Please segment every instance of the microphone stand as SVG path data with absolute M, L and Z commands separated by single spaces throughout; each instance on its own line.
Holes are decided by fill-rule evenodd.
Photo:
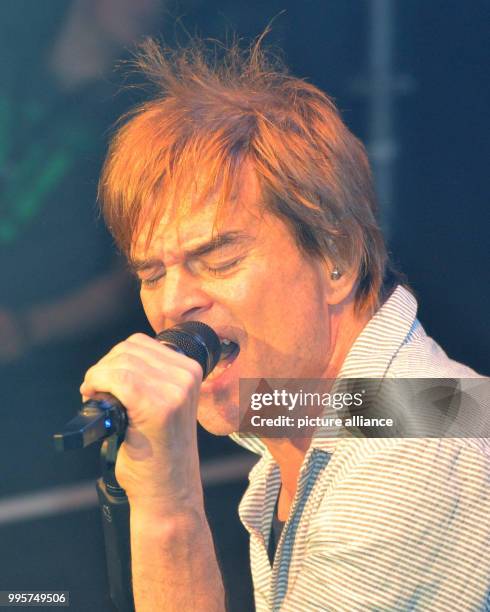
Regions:
M 135 612 L 132 588 L 130 540 L 130 509 L 127 496 L 117 481 L 115 474 L 117 452 L 123 440 L 127 422 L 127 416 L 123 406 L 115 397 L 108 393 L 97 393 L 93 398 L 85 402 L 76 417 L 69 422 L 60 433 L 54 434 L 54 442 L 56 450 L 63 451 L 85 447 L 100 440 L 104 440 L 101 450 L 102 477 L 97 480 L 96 488 L 102 515 L 110 593 L 112 600 L 120 612 Z M 221 353 L 220 339 L 212 329 L 204 323 L 196 321 L 187 321 L 166 330 L 157 335 L 156 339 L 170 348 L 198 362 L 202 367 L 204 379 L 218 363 Z
M 128 499 L 124 490 L 119 485 L 115 476 L 115 467 L 118 449 L 123 440 L 123 436 L 114 434 L 102 442 L 101 452 L 102 477 L 97 480 L 96 486 L 102 518 L 110 594 L 112 600 L 119 612 L 135 612 L 132 586 L 130 539 L 130 509 Z
M 68 423 L 61 432 L 54 435 L 55 448 L 60 451 L 82 448 L 102 439 L 101 455 L 102 477 L 97 480 L 96 487 L 102 517 L 108 575 L 111 599 L 120 612 L 134 612 L 131 572 L 130 531 L 129 517 L 130 513 L 129 502 L 124 490 L 120 487 L 115 475 L 115 467 L 118 449 L 123 440 L 127 421 L 125 411 L 116 398 L 106 393 L 99 393 L 84 404 L 77 416 Z

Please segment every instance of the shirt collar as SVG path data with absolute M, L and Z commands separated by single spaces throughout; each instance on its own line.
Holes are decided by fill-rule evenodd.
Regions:
M 390 296 L 368 322 L 353 344 L 342 366 L 337 378 L 341 379 L 350 378 L 383 378 L 396 354 L 405 342 L 416 320 L 417 308 L 417 302 L 413 295 L 402 286 L 398 285 Z M 243 437 L 235 433 L 230 436 L 237 443 L 252 451 L 263 455 L 268 452 L 264 444 L 257 437 Z M 318 430 L 312 441 L 310 449 L 316 448 L 331 453 L 342 438 L 330 438 L 323 436 Z
M 354 378 L 381 379 L 385 377 L 391 363 L 401 347 L 406 341 L 416 321 L 417 303 L 413 295 L 400 284 L 369 321 L 358 336 L 345 359 L 337 378 L 338 382 L 343 379 Z M 315 448 L 332 454 L 338 443 L 344 441 L 343 437 L 329 437 L 319 429 L 315 432 L 309 451 Z
M 338 378 L 360 377 L 367 378 L 383 378 L 393 359 L 406 339 L 416 319 L 417 309 L 417 303 L 413 295 L 403 286 L 399 285 L 366 325 L 353 344 L 341 368 Z

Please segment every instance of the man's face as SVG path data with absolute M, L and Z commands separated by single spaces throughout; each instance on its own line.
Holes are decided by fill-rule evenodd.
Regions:
M 199 320 L 211 326 L 225 343 L 231 341 L 222 360 L 202 385 L 198 416 L 201 425 L 214 434 L 227 434 L 237 430 L 239 419 L 239 378 L 320 378 L 325 371 L 330 357 L 329 310 L 326 297 L 325 264 L 305 257 L 298 249 L 294 239 L 285 224 L 273 215 L 259 212 L 260 193 L 254 175 L 249 173 L 239 195 L 213 233 L 216 214 L 216 204 L 205 204 L 178 221 L 164 215 L 151 240 L 149 247 L 145 248 L 146 231 L 141 231 L 133 249 L 135 268 L 141 281 L 141 297 L 146 316 L 156 332 L 186 320 Z

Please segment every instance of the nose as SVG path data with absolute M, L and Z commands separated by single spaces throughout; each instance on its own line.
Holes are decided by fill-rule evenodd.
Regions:
M 158 326 L 160 330 L 184 321 L 199 319 L 202 314 L 211 308 L 212 304 L 211 298 L 202 288 L 201 281 L 182 265 L 173 265 L 168 268 L 161 290 L 156 291 L 158 303 L 153 305 L 157 312 Z

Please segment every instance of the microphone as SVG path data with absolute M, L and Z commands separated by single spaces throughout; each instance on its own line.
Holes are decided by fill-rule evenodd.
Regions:
M 62 432 L 53 435 L 56 450 L 61 451 L 84 448 L 93 443 L 109 437 L 114 434 L 123 435 L 127 426 L 127 416 L 123 405 L 111 393 L 99 393 L 93 398 L 84 403 L 77 416 L 66 425 Z M 221 357 L 221 346 L 219 338 L 212 328 L 202 322 L 194 321 L 189 321 L 177 325 L 157 334 L 156 339 L 170 348 L 185 355 L 198 362 L 202 366 L 204 380 L 215 367 Z

